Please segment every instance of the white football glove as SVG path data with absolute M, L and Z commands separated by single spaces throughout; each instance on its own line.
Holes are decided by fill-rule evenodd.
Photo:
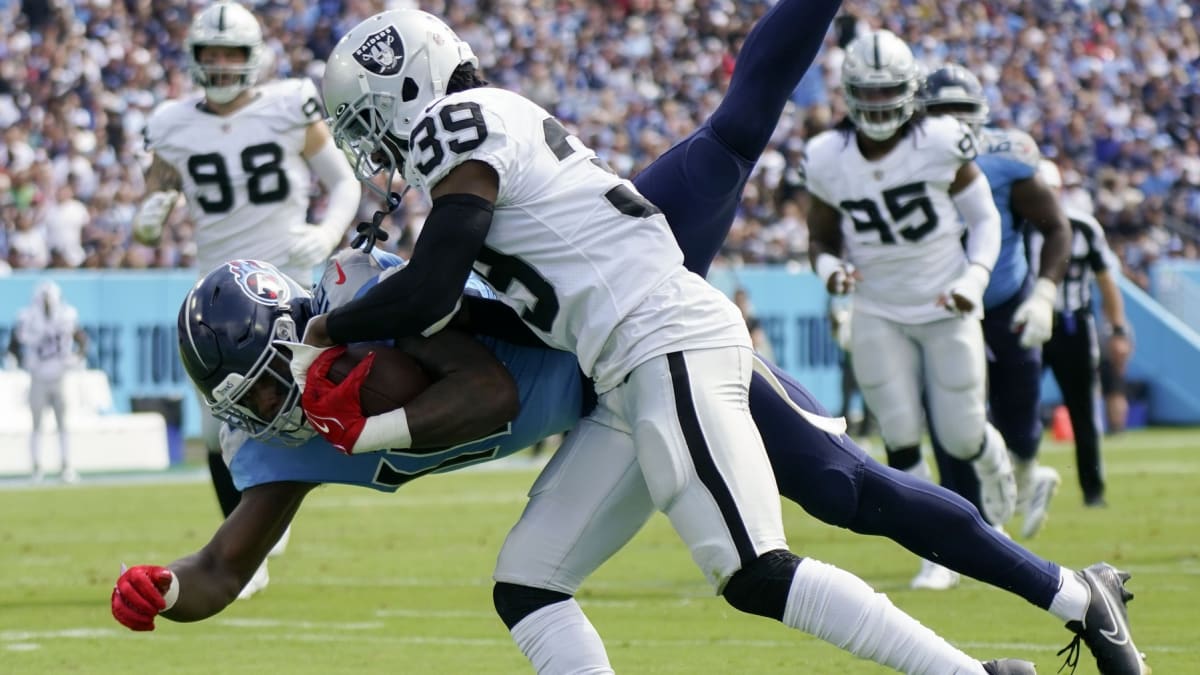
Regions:
M 857 281 L 860 276 L 853 265 L 830 253 L 822 253 L 817 257 L 815 272 L 824 281 L 827 291 L 834 295 L 841 295 L 848 294 L 854 291 Z
M 317 347 L 300 342 L 294 342 L 283 340 L 274 340 L 273 345 L 287 348 L 292 353 L 289 362 L 289 368 L 292 374 L 294 382 L 302 393 L 305 389 L 308 370 L 317 358 L 330 347 Z
M 1021 331 L 1020 344 L 1027 349 L 1040 346 L 1050 339 L 1052 334 L 1054 305 L 1057 295 L 1057 287 L 1055 283 L 1045 278 L 1039 278 L 1036 282 L 1032 293 L 1014 312 L 1012 324 L 1013 331 Z
M 341 241 L 344 235 L 343 231 L 321 225 L 300 224 L 289 227 L 289 236 L 293 240 L 288 252 L 290 263 L 296 267 L 312 267 L 325 261 Z
M 982 316 L 982 298 L 990 278 L 990 272 L 979 264 L 970 264 L 967 269 L 938 299 L 938 304 L 955 316 Z
M 155 191 L 145 198 L 133 219 L 132 228 L 133 237 L 140 243 L 147 245 L 155 245 L 161 237 L 164 225 L 178 200 L 180 194 L 178 190 Z

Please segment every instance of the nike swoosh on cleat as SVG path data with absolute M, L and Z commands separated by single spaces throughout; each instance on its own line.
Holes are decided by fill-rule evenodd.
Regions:
M 338 276 L 335 282 L 335 285 L 344 285 L 347 279 L 346 275 L 341 267 L 339 262 L 335 260 L 335 266 Z
M 1111 631 L 1101 627 L 1099 631 L 1104 637 L 1112 643 L 1118 645 L 1123 645 L 1129 643 L 1128 632 L 1124 625 L 1120 613 L 1117 608 L 1113 606 L 1113 602 L 1108 593 L 1101 590 L 1101 595 L 1108 611 L 1111 616 L 1114 627 Z

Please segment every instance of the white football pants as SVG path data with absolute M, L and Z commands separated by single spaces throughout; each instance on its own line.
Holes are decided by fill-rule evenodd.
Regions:
M 494 580 L 575 594 L 583 580 L 631 539 L 656 509 L 665 513 L 692 553 L 692 557 L 718 592 L 733 573 L 766 551 L 786 548 L 778 489 L 759 434 L 747 408 L 752 352 L 744 346 L 690 351 L 655 357 L 633 369 L 625 383 L 601 396 L 596 410 L 568 433 L 567 438 L 532 487 L 529 504 L 501 548 Z
M 878 420 L 882 437 L 889 448 L 911 447 L 921 444 L 924 415 L 921 397 L 927 398 L 932 426 L 938 438 L 952 457 L 969 458 L 978 453 L 983 443 L 986 423 L 986 353 L 980 320 L 967 317 L 952 317 L 924 324 L 904 324 L 855 311 L 852 318 L 851 343 L 853 370 L 867 404 Z

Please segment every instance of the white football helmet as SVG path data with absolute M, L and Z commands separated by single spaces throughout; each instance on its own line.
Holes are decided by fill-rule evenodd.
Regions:
M 919 83 L 919 67 L 909 47 L 891 31 L 880 30 L 866 33 L 856 38 L 846 47 L 842 70 L 842 83 L 850 116 L 857 129 L 874 140 L 881 141 L 892 137 L 915 113 L 915 96 Z
M 261 27 L 255 16 L 240 4 L 230 1 L 221 1 L 210 6 L 195 16 L 190 26 L 185 43 L 189 72 L 194 82 L 205 90 L 206 97 L 215 103 L 224 104 L 233 100 L 241 93 L 254 85 L 262 68 L 264 51 Z M 208 46 L 238 47 L 246 50 L 247 58 L 244 64 L 205 65 L 200 63 L 197 52 L 199 48 Z M 224 76 L 233 76 L 230 84 Z
M 333 138 L 350 158 L 356 174 L 372 191 L 380 191 L 369 179 L 382 171 L 389 178 L 381 196 L 388 197 L 395 171 L 402 171 L 412 125 L 431 102 L 445 95 L 451 75 L 464 63 L 478 67 L 478 60 L 469 46 L 437 17 L 419 10 L 400 9 L 383 12 L 365 20 L 342 37 L 329 57 L 323 77 L 322 90 L 326 108 L 331 115 Z

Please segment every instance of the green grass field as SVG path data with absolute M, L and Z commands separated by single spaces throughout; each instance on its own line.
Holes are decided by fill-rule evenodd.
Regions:
M 109 614 L 109 596 L 121 563 L 166 563 L 201 546 L 217 525 L 217 508 L 209 484 L 195 480 L 134 482 L 27 488 L 10 482 L 0 490 L 0 673 L 288 673 L 376 672 L 407 673 L 525 673 L 529 668 L 491 608 L 490 570 L 504 535 L 519 515 L 534 469 L 500 472 L 469 472 L 421 479 L 394 496 L 341 487 L 323 488 L 310 496 L 296 521 L 289 551 L 271 563 L 271 584 L 265 592 L 203 623 L 177 624 L 160 619 L 157 632 L 136 635 L 117 624 Z M 1134 635 L 1158 675 L 1200 673 L 1196 644 L 1200 609 L 1200 431 L 1156 429 L 1106 441 L 1110 509 L 1083 510 L 1068 445 L 1046 442 L 1043 461 L 1061 469 L 1065 480 L 1045 529 L 1030 545 L 1039 554 L 1077 568 L 1104 559 L 1133 572 L 1131 618 Z M 883 670 L 769 621 L 741 615 L 712 594 L 663 517 L 659 517 L 584 587 L 579 599 L 606 640 L 615 669 L 624 673 L 875 673 Z M 1014 656 L 1034 660 L 1042 673 L 1054 673 L 1062 660 L 1054 655 L 1071 637 L 1057 620 L 1020 599 L 970 580 L 949 592 L 912 592 L 905 587 L 918 561 L 889 541 L 858 537 L 817 523 L 789 502 L 784 511 L 792 550 L 851 569 L 944 636 L 979 658 Z M 1097 672 L 1086 653 L 1077 673 Z

